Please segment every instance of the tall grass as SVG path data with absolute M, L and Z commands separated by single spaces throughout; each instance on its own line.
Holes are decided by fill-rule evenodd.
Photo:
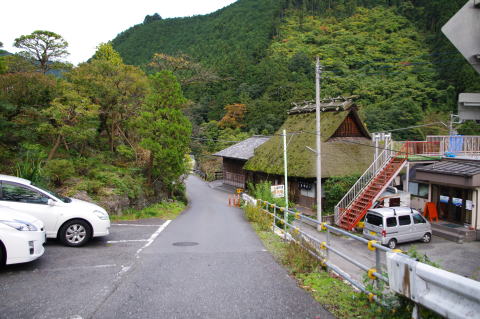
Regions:
M 43 185 L 46 183 L 45 179 L 43 175 L 43 162 L 40 157 L 32 155 L 30 152 L 27 152 L 24 159 L 20 161 L 18 161 L 15 167 L 15 173 L 17 177 L 19 177 L 30 180 L 33 183 L 39 185 Z

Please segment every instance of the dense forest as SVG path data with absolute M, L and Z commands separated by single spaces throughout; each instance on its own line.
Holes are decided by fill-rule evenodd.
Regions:
M 224 107 L 237 104 L 245 105 L 242 122 L 237 124 L 241 131 L 253 134 L 269 134 L 279 127 L 293 102 L 313 99 L 314 57 L 320 55 L 325 70 L 322 96 L 359 95 L 359 102 L 365 120 L 371 131 L 385 130 L 448 119 L 449 113 L 455 110 L 457 93 L 479 90 L 478 76 L 440 32 L 441 26 L 466 2 L 462 0 L 296 0 L 273 1 L 241 0 L 228 7 L 209 15 L 189 18 L 155 20 L 140 24 L 120 34 L 112 43 L 128 63 L 141 66 L 148 71 L 155 53 L 186 57 L 201 64 L 217 76 L 216 80 L 184 85 L 185 94 L 193 103 L 190 108 L 190 117 L 196 125 L 213 128 L 211 121 L 220 121 L 228 112 Z M 439 130 L 427 129 L 397 133 L 397 138 L 421 138 L 428 133 L 434 133 Z
M 108 44 L 101 44 L 91 60 L 76 67 L 61 62 L 69 46 L 57 33 L 37 31 L 15 39 L 15 46 L 24 51 L 13 55 L 0 50 L 0 172 L 25 177 L 69 195 L 84 195 L 106 203 L 115 210 L 122 206 L 139 205 L 161 198 L 181 198 L 183 193 L 182 178 L 187 171 L 186 153 L 192 152 L 205 164 L 211 153 L 254 134 L 272 134 L 283 122 L 292 103 L 314 99 L 314 59 L 319 55 L 322 65 L 322 97 L 356 95 L 361 114 L 371 132 L 449 120 L 450 113 L 455 112 L 457 95 L 462 92 L 478 92 L 480 88 L 479 76 L 440 32 L 440 28 L 466 1 L 462 0 L 239 0 L 231 5 L 208 15 L 162 20 L 161 12 L 146 16 L 143 22 L 121 33 Z M 395 132 L 395 139 L 423 139 L 426 134 L 447 133 L 443 126 L 428 126 L 423 128 Z M 52 40 L 57 51 L 39 60 L 27 43 L 32 40 Z M 479 133 L 478 125 L 471 123 L 457 127 L 461 133 Z

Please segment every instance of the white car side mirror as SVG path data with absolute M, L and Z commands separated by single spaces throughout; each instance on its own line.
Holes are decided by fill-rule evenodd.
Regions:
M 48 199 L 47 204 L 50 206 L 56 206 L 56 202 L 54 200 L 50 199 Z

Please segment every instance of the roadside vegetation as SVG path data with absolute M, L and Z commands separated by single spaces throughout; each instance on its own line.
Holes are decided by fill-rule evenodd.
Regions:
M 177 201 L 164 201 L 159 203 L 152 205 L 140 210 L 136 210 L 130 208 L 123 211 L 122 215 L 118 215 L 112 216 L 112 221 L 122 221 L 129 220 L 127 221 L 135 220 L 153 218 L 160 218 L 166 220 L 172 220 L 176 218 L 184 211 L 186 207 L 185 203 Z
M 148 75 L 138 67 L 127 65 L 110 44 L 100 44 L 95 54 L 89 61 L 74 67 L 60 61 L 67 56 L 68 43 L 59 35 L 48 31 L 36 31 L 31 34 L 17 39 L 14 45 L 26 51 L 20 54 L 0 56 L 0 173 L 26 178 L 41 186 L 53 189 L 65 195 L 96 202 L 107 209 L 111 215 L 120 214 L 128 207 L 144 207 L 156 202 L 171 199 L 185 202 L 183 179 L 189 170 L 189 162 L 185 156 L 190 150 L 191 125 L 183 110 L 191 103 L 185 98 L 179 80 L 169 71 L 158 71 Z M 48 47 L 50 51 L 42 53 L 42 46 Z
M 329 274 L 318 259 L 312 255 L 302 246 L 293 241 L 286 242 L 272 231 L 272 217 L 266 214 L 258 207 L 248 205 L 244 207 L 246 217 L 267 249 L 276 259 L 279 263 L 283 265 L 298 282 L 299 286 L 307 291 L 321 304 L 336 317 L 342 319 L 358 318 L 365 319 L 377 318 L 410 319 L 414 304 L 405 298 L 390 294 L 383 295 L 385 286 L 375 287 L 373 281 L 365 277 L 364 283 L 368 289 L 385 300 L 390 307 L 386 308 L 368 300 L 366 295 L 358 291 L 339 277 L 331 273 Z M 417 258 L 422 262 L 431 263 L 426 256 L 420 254 L 414 249 L 409 253 L 413 258 Z M 422 318 L 436 319 L 441 317 L 426 309 L 421 309 Z

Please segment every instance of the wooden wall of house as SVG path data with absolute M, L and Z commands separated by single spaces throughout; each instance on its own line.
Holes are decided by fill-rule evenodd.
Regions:
M 245 160 L 232 159 L 228 158 L 223 158 L 223 179 L 224 183 L 232 186 L 241 188 L 245 188 L 246 176 L 246 171 L 242 169 L 246 162 Z
M 338 127 L 336 131 L 332 136 L 332 138 L 339 137 L 367 137 L 361 130 L 357 122 L 352 114 L 349 114 L 345 119 L 342 124 Z
M 239 174 L 244 174 L 243 166 L 245 165 L 246 161 L 244 160 L 240 160 L 227 158 L 223 158 L 223 170 L 229 172 Z

